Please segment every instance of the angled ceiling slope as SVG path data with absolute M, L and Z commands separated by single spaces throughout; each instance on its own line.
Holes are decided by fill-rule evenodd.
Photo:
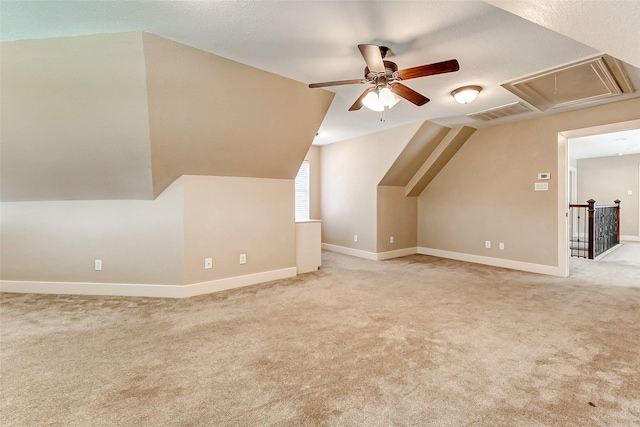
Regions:
M 2 201 L 153 199 L 182 174 L 217 175 L 293 179 L 333 98 L 329 91 L 309 91 L 304 84 L 149 34 L 135 32 L 2 43 L 1 103 L 2 169 Z
M 178 177 L 184 174 L 197 175 L 236 176 L 287 179 L 294 179 L 335 94 L 324 90 L 312 91 L 303 83 L 270 73 L 144 32 L 143 37 L 146 63 L 154 193 L 158 194 Z

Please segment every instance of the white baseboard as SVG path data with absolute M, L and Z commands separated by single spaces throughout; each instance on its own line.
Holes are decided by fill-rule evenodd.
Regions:
M 346 247 L 325 243 L 321 243 L 321 248 L 325 250 L 366 259 L 375 261 L 395 258 L 415 254 L 417 253 L 417 247 L 407 248 L 378 253 L 370 252 Z
M 377 260 L 377 253 L 370 252 L 351 248 L 325 243 L 321 243 L 321 248 L 328 251 L 357 257 L 372 260 Z
M 71 282 L 18 281 L 1 280 L 0 283 L 0 292 L 22 293 L 57 294 L 81 295 L 124 296 L 159 297 L 170 298 L 179 298 L 183 297 L 183 286 L 177 285 L 137 284 L 113 283 Z
M 621 238 L 621 242 L 625 241 L 636 242 L 640 242 L 640 236 L 626 235 L 622 235 Z
M 617 245 L 610 248 L 593 259 L 596 260 L 594 261 L 600 260 L 621 247 L 622 247 L 622 244 L 617 244 Z
M 401 257 L 416 254 L 418 247 L 412 247 L 410 248 L 406 248 L 390 251 L 385 252 L 377 253 L 377 260 L 384 260 Z
M 231 277 L 207 282 L 185 285 L 134 284 L 114 283 L 62 282 L 21 281 L 0 280 L 0 292 L 17 293 L 63 294 L 82 295 L 127 296 L 170 298 L 182 298 L 215 292 L 296 276 L 296 267 L 282 269 L 263 272 L 242 276 Z
M 182 287 L 184 292 L 183 297 L 188 297 L 217 292 L 256 284 L 276 280 L 292 277 L 296 276 L 298 270 L 294 267 L 251 274 L 221 279 L 193 284 L 186 285 Z
M 567 275 L 558 267 L 510 260 L 469 254 L 422 247 L 418 247 L 417 253 L 422 254 L 457 260 L 487 265 L 536 273 L 564 277 Z

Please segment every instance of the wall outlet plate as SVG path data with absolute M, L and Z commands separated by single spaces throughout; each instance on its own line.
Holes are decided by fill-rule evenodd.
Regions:
M 485 248 L 491 248 L 491 241 L 485 241 Z
M 246 264 L 247 261 L 246 254 L 240 254 L 239 260 L 239 264 Z
M 212 269 L 212 258 L 205 258 L 204 268 L 207 269 Z
M 358 236 L 356 235 L 354 235 L 354 242 L 357 242 L 358 240 Z
M 94 263 L 94 269 L 97 271 L 101 271 L 102 269 L 102 261 L 100 260 L 95 260 Z

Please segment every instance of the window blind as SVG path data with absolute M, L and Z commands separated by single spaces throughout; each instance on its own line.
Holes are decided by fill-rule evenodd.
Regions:
M 309 220 L 309 162 L 304 160 L 299 170 L 295 180 L 295 220 L 300 221 Z

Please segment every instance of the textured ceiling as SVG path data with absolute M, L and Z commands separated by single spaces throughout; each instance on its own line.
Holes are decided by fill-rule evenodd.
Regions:
M 584 30 L 585 21 L 600 19 L 606 32 L 608 26 L 615 26 L 615 39 L 593 44 L 594 48 L 537 24 L 557 25 L 571 10 L 551 5 L 577 3 L 558 0 L 542 2 L 544 8 L 538 16 L 533 2 L 523 2 L 528 7 L 512 11 L 528 18 L 522 18 L 498 7 L 517 9 L 512 2 L 495 2 L 499 7 L 480 1 L 4 1 L 0 2 L 0 39 L 4 41 L 130 31 L 146 31 L 268 71 L 306 83 L 361 78 L 364 62 L 357 48 L 359 42 L 389 45 L 393 54 L 389 59 L 404 68 L 455 58 L 460 62 L 460 72 L 410 80 L 405 84 L 431 98 L 431 102 L 420 108 L 404 101 L 385 114 L 385 122 L 379 121 L 379 114 L 365 109 L 348 113 L 349 107 L 364 89 L 364 84 L 331 88 L 337 94 L 314 142 L 321 144 L 342 140 L 411 122 L 429 120 L 445 126 L 466 124 L 476 127 L 488 125 L 469 118 L 467 114 L 517 101 L 517 97 L 500 87 L 501 83 L 597 54 L 603 49 L 622 44 L 613 54 L 632 64 L 638 44 L 636 19 L 639 1 L 617 2 L 614 8 L 606 9 L 607 1 L 580 2 L 580 15 L 569 25 L 567 34 L 580 40 L 593 40 L 592 29 Z M 478 99 L 470 105 L 458 105 L 449 94 L 454 88 L 469 84 L 479 85 L 484 88 Z M 630 67 L 634 78 L 639 82 L 636 68 Z M 625 48 L 626 43 L 637 47 Z

